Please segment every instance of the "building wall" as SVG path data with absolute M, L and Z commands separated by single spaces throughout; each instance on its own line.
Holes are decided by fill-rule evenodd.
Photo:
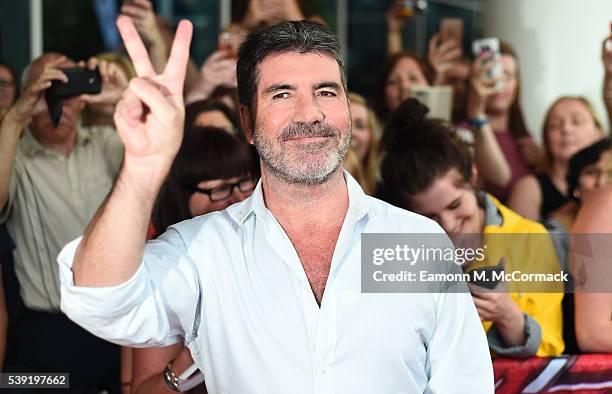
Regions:
M 520 59 L 522 94 L 521 101 L 526 117 L 527 124 L 535 138 L 540 141 L 543 118 L 547 109 L 556 98 L 562 95 L 583 95 L 592 101 L 600 118 L 607 125 L 607 119 L 601 97 L 601 88 L 603 77 L 603 66 L 601 62 L 601 44 L 604 38 L 610 34 L 610 23 L 612 19 L 612 0 L 591 0 L 585 1 L 563 0 L 489 0 L 485 4 L 485 34 L 499 37 L 508 42 L 515 48 Z

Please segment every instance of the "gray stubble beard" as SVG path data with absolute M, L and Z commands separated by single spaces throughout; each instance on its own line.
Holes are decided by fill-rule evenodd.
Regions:
M 313 186 L 325 183 L 343 163 L 351 142 L 351 134 L 349 130 L 344 140 L 339 140 L 337 147 L 332 151 L 322 151 L 327 157 L 324 163 L 317 162 L 313 164 L 309 163 L 305 169 L 294 165 L 304 159 L 300 153 L 308 154 L 322 149 L 329 141 L 306 144 L 305 149 L 295 154 L 283 151 L 283 143 L 287 137 L 306 136 L 336 136 L 337 141 L 342 135 L 341 131 L 321 122 L 319 126 L 307 126 L 303 124 L 292 125 L 283 129 L 277 138 L 277 143 L 276 147 L 267 139 L 263 135 L 260 129 L 255 125 L 253 136 L 254 144 L 266 169 L 274 176 L 288 183 L 305 186 Z

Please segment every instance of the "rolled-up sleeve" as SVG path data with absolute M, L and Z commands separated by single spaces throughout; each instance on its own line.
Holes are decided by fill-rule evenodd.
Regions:
M 197 315 L 198 300 L 201 295 L 201 287 L 195 264 L 190 258 L 184 241 L 176 230 L 171 228 L 158 239 L 147 243 L 142 262 L 137 270 L 129 280 L 117 286 L 103 287 L 83 287 L 74 285 L 72 268 L 73 260 L 81 238 L 75 240 L 66 245 L 58 256 L 61 287 L 61 309 L 72 320 L 95 335 L 118 344 L 138 347 L 159 346 L 166 346 L 188 338 Z

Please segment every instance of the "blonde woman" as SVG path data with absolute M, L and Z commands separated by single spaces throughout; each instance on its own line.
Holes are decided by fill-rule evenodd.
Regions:
M 577 152 L 598 140 L 603 136 L 603 130 L 600 122 L 597 118 L 589 101 L 585 97 L 565 96 L 556 100 L 546 114 L 543 128 L 544 160 L 543 171 L 533 175 L 528 175 L 517 181 L 512 190 L 508 200 L 509 207 L 526 218 L 536 221 L 547 217 L 570 200 L 567 194 L 568 187 L 566 178 L 570 158 Z
M 364 179 L 362 186 L 370 195 L 375 195 L 379 168 L 378 147 L 380 136 L 380 129 L 374 113 L 368 106 L 364 97 L 356 93 L 350 92 L 348 95 L 350 102 L 350 108 L 352 120 L 352 140 L 351 147 L 362 168 Z

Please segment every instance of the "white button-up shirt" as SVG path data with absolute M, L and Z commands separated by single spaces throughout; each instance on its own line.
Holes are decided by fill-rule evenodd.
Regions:
M 486 338 L 469 293 L 361 294 L 361 271 L 360 254 L 362 233 L 442 233 L 441 228 L 432 221 L 365 195 L 357 183 L 345 172 L 349 198 L 349 206 L 335 249 L 321 307 L 316 301 L 299 258 L 289 238 L 264 203 L 261 181 L 251 197 L 224 210 L 179 223 L 155 240 L 147 243 L 142 263 L 131 279 L 121 285 L 103 288 L 75 287 L 71 266 L 80 239 L 70 242 L 59 255 L 62 309 L 70 318 L 96 335 L 119 344 L 133 346 L 165 346 L 184 339 L 196 363 L 204 373 L 209 393 L 317 393 L 493 393 L 493 373 Z

